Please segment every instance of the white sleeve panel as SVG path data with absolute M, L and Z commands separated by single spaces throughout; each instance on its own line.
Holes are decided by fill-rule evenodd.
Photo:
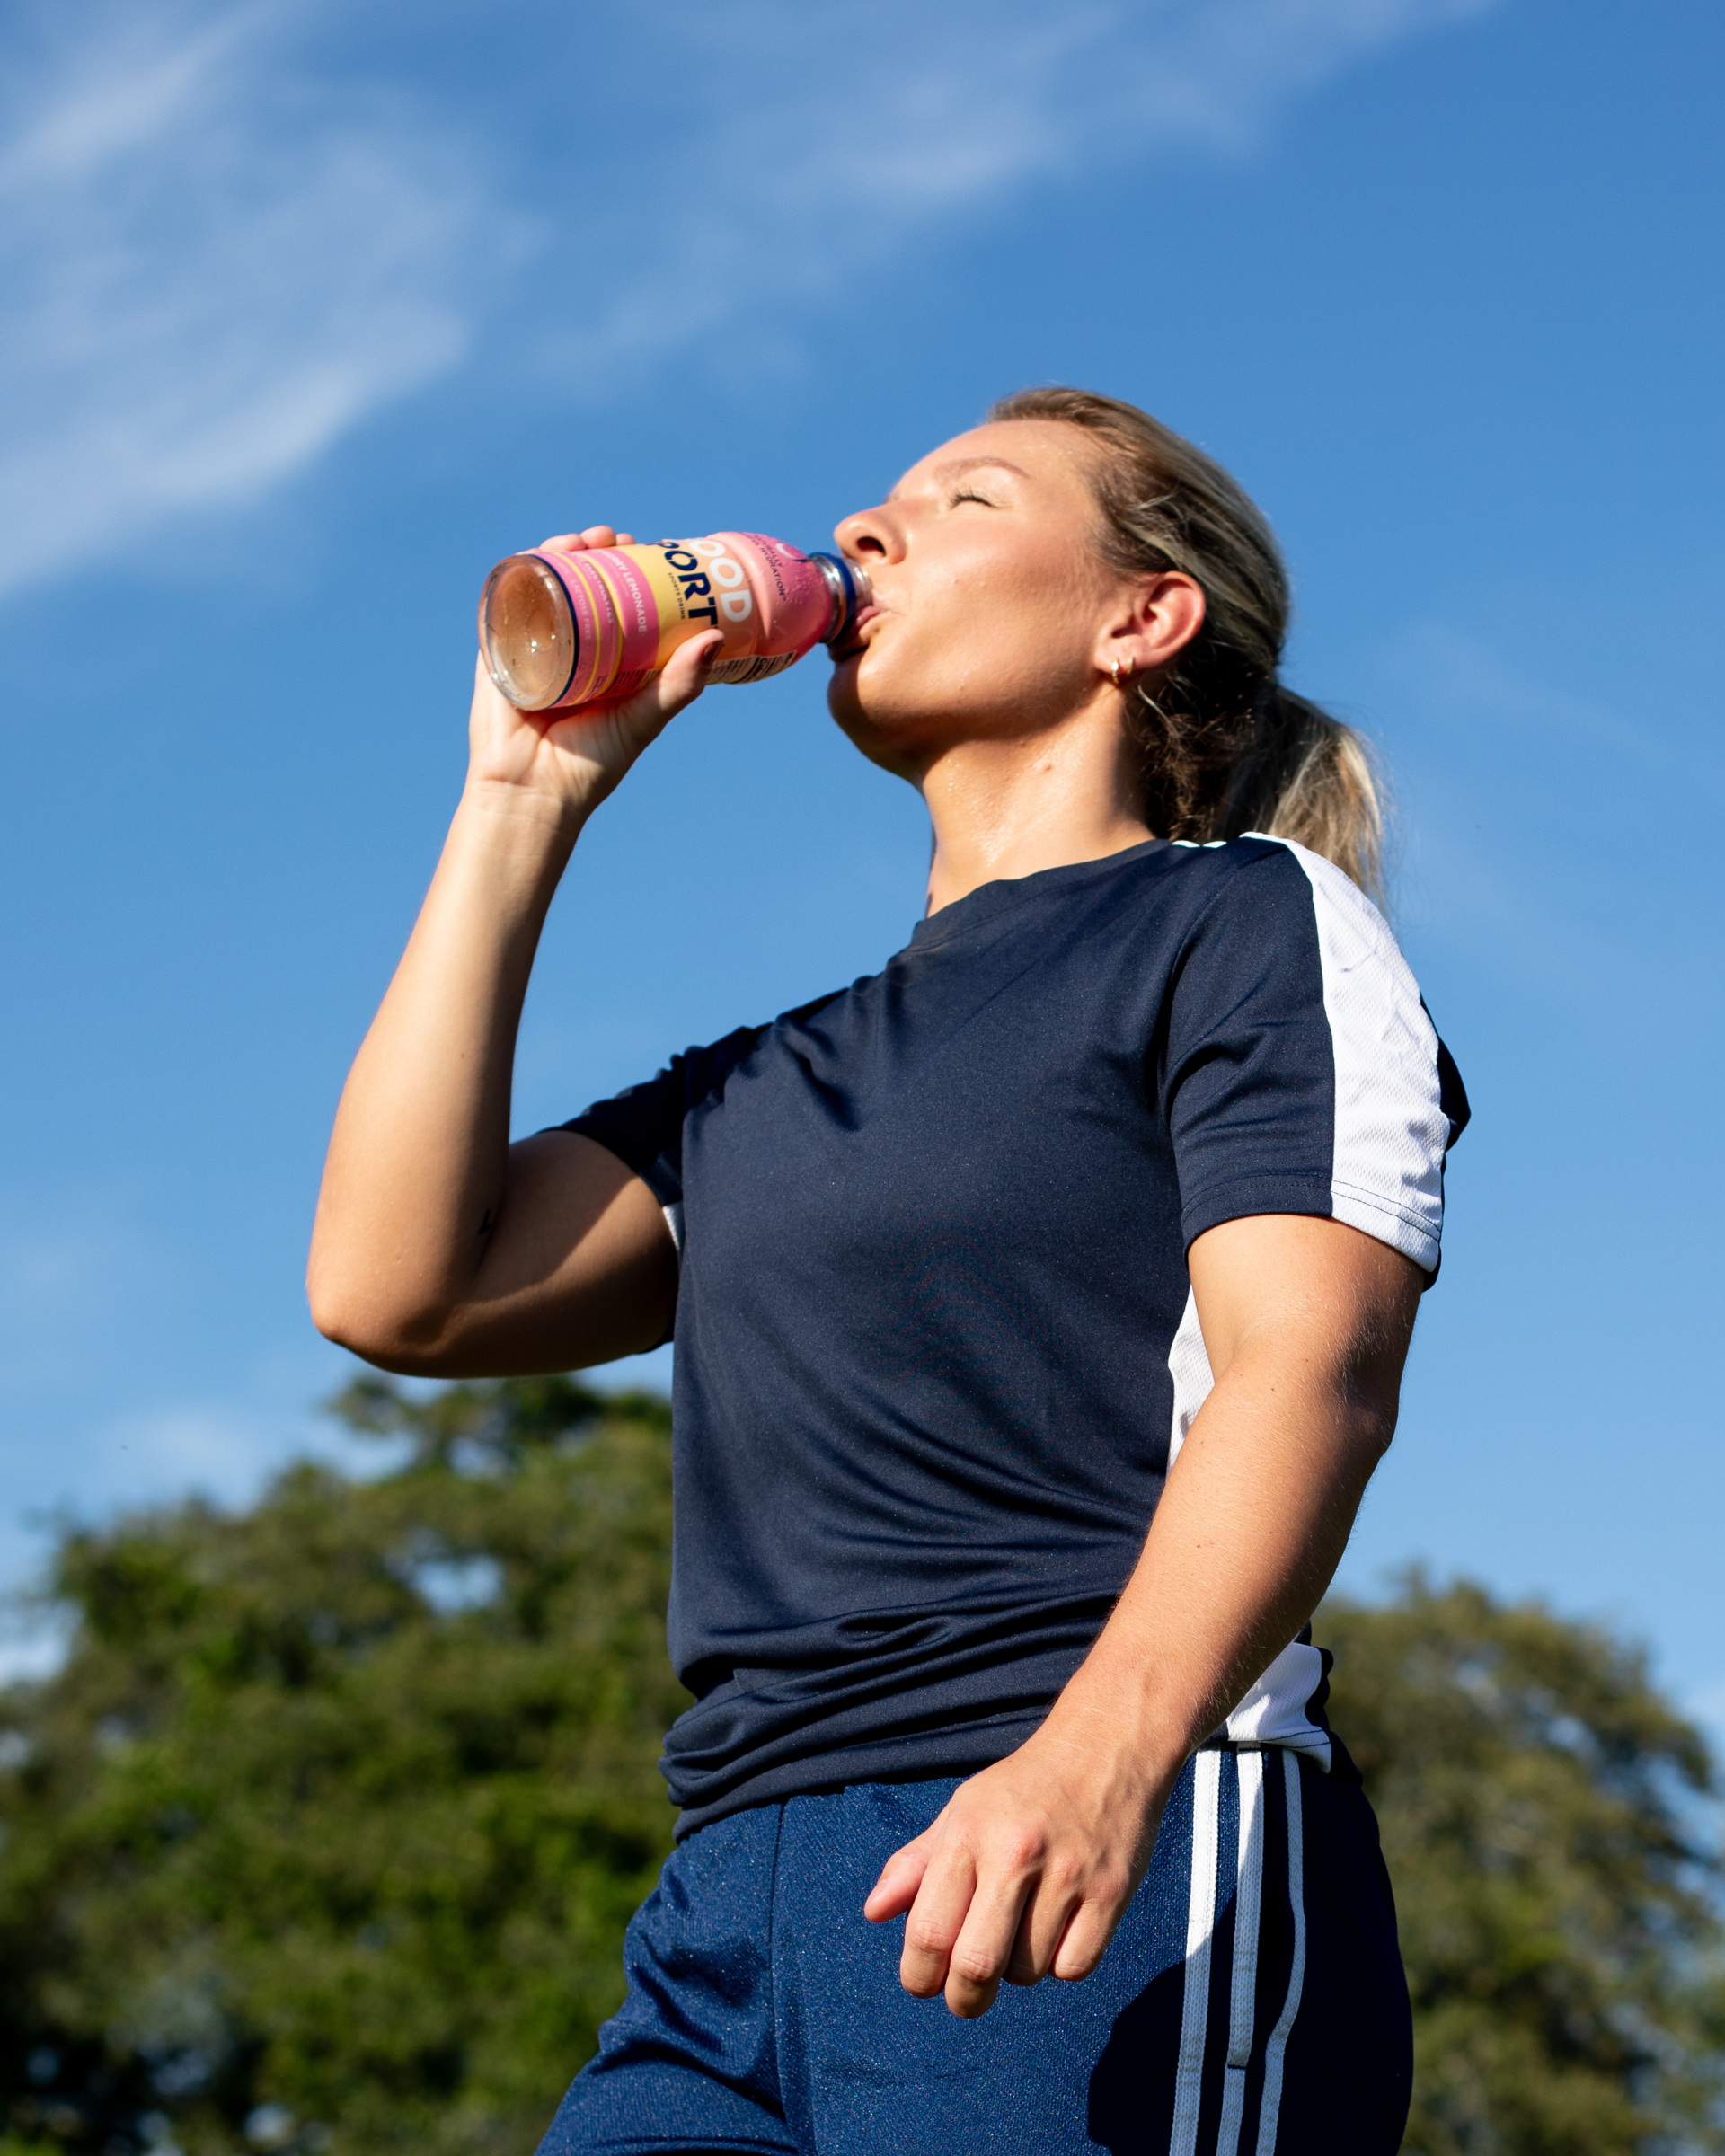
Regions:
M 1213 1388 L 1213 1374 L 1198 1316 L 1194 1294 L 1190 1289 L 1183 1314 L 1169 1352 L 1168 1365 L 1173 1383 L 1174 1397 L 1167 1460 L 1167 1468 L 1172 1469 L 1194 1418 Z
M 1417 985 L 1380 913 L 1340 868 L 1295 842 L 1278 839 L 1305 871 L 1313 891 L 1326 1014 L 1331 1032 L 1335 1069 L 1335 1121 L 1331 1192 L 1333 1217 L 1400 1250 L 1430 1273 L 1438 1266 L 1442 1221 L 1442 1169 L 1451 1128 L 1441 1102 L 1438 1036 L 1420 1002 Z
M 1328 1772 L 1331 1763 L 1331 1745 L 1327 1730 L 1312 1721 L 1305 1708 L 1322 1680 L 1322 1660 L 1317 1649 L 1296 1642 L 1285 1648 L 1227 1716 L 1225 1734 L 1234 1743 L 1284 1746 L 1310 1755 Z M 1190 1291 L 1167 1359 L 1173 1383 L 1173 1403 L 1167 1456 L 1171 1471 L 1195 1418 L 1213 1388 L 1213 1375 L 1193 1294 Z

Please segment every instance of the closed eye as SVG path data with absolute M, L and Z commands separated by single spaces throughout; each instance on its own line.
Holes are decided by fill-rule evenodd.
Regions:
M 971 490 L 961 490 L 953 494 L 951 498 L 949 506 L 957 506 L 960 502 L 969 501 L 977 502 L 984 506 L 996 506 L 989 499 Z

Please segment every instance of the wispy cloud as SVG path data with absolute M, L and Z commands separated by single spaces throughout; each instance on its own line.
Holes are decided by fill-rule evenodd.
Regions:
M 1288 99 L 1394 41 L 1483 13 L 1499 0 L 1095 0 L 1051 20 L 1041 0 L 874 0 L 866 16 L 816 21 L 794 0 L 746 0 L 695 13 L 655 0 L 626 28 L 654 65 L 609 101 L 630 100 L 627 164 L 593 164 L 563 141 L 544 146 L 534 177 L 584 212 L 558 224 L 500 187 L 480 107 L 462 124 L 398 40 L 388 95 L 305 57 L 327 21 L 312 0 L 234 6 L 203 0 L 145 0 L 124 8 L 48 14 L 36 53 L 13 67 L 10 119 L 0 119 L 0 273 L 11 329 L 0 362 L 0 591 L 129 545 L 182 511 L 245 500 L 308 464 L 360 420 L 460 362 L 539 231 L 533 305 L 511 308 L 573 388 L 593 393 L 720 331 L 781 335 L 841 280 L 979 216 L 1003 214 L 1032 184 L 1128 165 L 1181 145 L 1238 153 Z M 529 3 L 536 49 L 576 70 L 592 25 Z M 485 13 L 456 1 L 478 50 L 491 30 Z
M 1669 893 L 1613 829 L 1602 773 L 1623 773 L 1641 800 L 1716 794 L 1725 766 L 1717 741 L 1688 714 L 1577 692 L 1552 676 L 1570 673 L 1591 626 L 1569 594 L 1555 607 L 1528 599 L 1510 636 L 1502 626 L 1413 622 L 1382 646 L 1375 704 L 1402 718 L 1395 757 L 1410 785 L 1411 852 L 1403 863 L 1402 923 L 1419 941 L 1465 951 L 1472 977 L 1513 982 L 1517 994 L 1547 996 L 1570 1011 L 1607 1015 L 1614 1025 L 1658 1027 L 1709 963 L 1712 920 L 1671 912 Z
M 410 109 L 321 87 L 283 60 L 279 11 L 255 6 L 199 14 L 150 8 L 63 16 L 64 32 L 13 74 L 10 121 L 0 154 L 0 274 L 9 323 L 0 372 L 0 590 L 64 568 L 84 552 L 119 552 L 177 511 L 248 498 L 307 462 L 364 414 L 448 367 L 463 351 L 471 325 L 458 267 L 473 216 L 475 188 Z
M 1040 0 L 1003 0 L 930 9 L 924 0 L 873 0 L 863 34 L 813 36 L 799 0 L 741 0 L 722 11 L 658 10 L 655 49 L 662 72 L 722 81 L 726 49 L 749 56 L 742 93 L 714 99 L 712 118 L 645 163 L 657 180 L 647 208 L 628 219 L 606 278 L 590 275 L 597 220 L 583 220 L 576 241 L 602 303 L 575 310 L 557 357 L 599 394 L 628 361 L 651 360 L 762 313 L 775 319 L 961 220 L 1007 213 L 1031 186 L 1111 173 L 1180 147 L 1235 155 L 1250 149 L 1287 101 L 1398 40 L 1489 12 L 1499 0 L 1119 0 L 1051 14 Z M 644 228 L 668 235 L 641 261 L 638 236 Z

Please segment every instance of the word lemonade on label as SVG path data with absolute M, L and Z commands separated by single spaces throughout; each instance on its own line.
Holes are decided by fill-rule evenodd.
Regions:
M 509 557 L 491 571 L 480 604 L 480 637 L 492 680 L 511 702 L 525 710 L 566 709 L 631 694 L 663 667 L 679 644 L 717 627 L 726 639 L 709 679 L 736 684 L 760 680 L 792 665 L 817 644 L 845 636 L 871 597 L 864 571 L 836 554 L 809 554 L 763 535 L 727 532 L 699 538 L 565 552 L 546 547 Z

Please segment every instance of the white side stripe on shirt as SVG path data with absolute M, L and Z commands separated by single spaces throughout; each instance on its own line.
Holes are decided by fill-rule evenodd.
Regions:
M 1310 1755 L 1328 1772 L 1333 1752 L 1328 1732 L 1310 1719 L 1305 1707 L 1322 1681 L 1323 1663 L 1317 1648 L 1296 1642 L 1283 1650 L 1230 1712 L 1225 1726 L 1227 1738 L 1235 1743 L 1285 1745 Z M 1214 1380 L 1191 1290 L 1166 1359 L 1174 1389 L 1167 1460 L 1171 1471 L 1195 1418 L 1213 1389 Z

